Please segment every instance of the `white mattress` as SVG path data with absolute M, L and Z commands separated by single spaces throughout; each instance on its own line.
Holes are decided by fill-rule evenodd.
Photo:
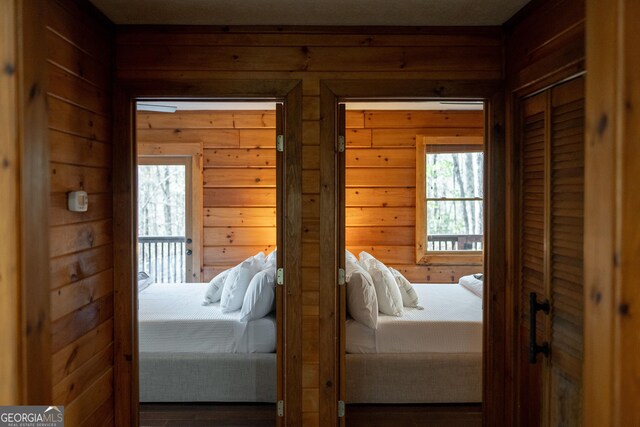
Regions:
M 222 314 L 218 303 L 207 306 L 202 305 L 207 283 L 185 283 L 180 284 L 153 284 L 139 293 L 139 352 L 200 353 L 268 353 L 275 352 L 276 344 L 276 323 L 274 314 L 246 323 L 239 320 L 239 310 L 228 314 Z
M 377 330 L 372 329 L 352 319 L 348 319 L 346 325 L 346 353 L 482 353 L 482 299 L 458 284 L 413 284 L 424 310 L 406 307 L 403 317 L 390 316 L 379 313 Z

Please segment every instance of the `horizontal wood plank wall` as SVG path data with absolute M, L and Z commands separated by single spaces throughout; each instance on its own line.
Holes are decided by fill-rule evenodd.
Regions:
M 362 251 L 369 252 L 386 264 L 399 270 L 413 283 L 448 283 L 457 282 L 460 276 L 481 272 L 483 266 L 447 265 L 422 266 L 415 263 L 415 239 L 416 217 L 415 197 L 416 185 L 416 140 L 424 136 L 455 136 L 460 135 L 483 136 L 484 120 L 483 111 L 393 111 L 374 110 L 370 111 L 347 111 L 346 124 L 347 133 L 346 168 L 346 248 L 357 256 Z
M 110 98 L 113 32 L 106 20 L 84 2 L 72 0 L 46 1 L 46 40 L 48 51 L 48 86 L 51 195 L 50 204 L 50 248 L 53 404 L 65 405 L 65 420 L 67 425 L 113 425 L 113 290 L 111 152 L 111 102 Z M 89 195 L 89 210 L 84 213 L 69 212 L 66 207 L 66 192 L 84 189 Z
M 302 387 L 303 426 L 329 426 L 335 423 L 328 408 L 335 408 L 336 402 L 320 401 L 320 389 L 336 387 L 336 378 L 321 378 L 319 351 L 320 304 L 332 307 L 333 301 L 320 301 L 319 285 L 320 269 L 319 249 L 320 193 L 319 159 L 320 130 L 320 79 L 427 79 L 495 81 L 502 78 L 502 51 L 500 30 L 495 28 L 391 29 L 369 28 L 307 28 L 157 27 L 151 28 L 123 27 L 117 35 L 117 77 L 124 81 L 142 81 L 150 79 L 168 79 L 190 85 L 204 79 L 299 79 L 303 81 L 303 150 L 302 195 L 303 243 L 302 257 L 303 277 L 303 384 L 293 384 L 289 387 Z M 267 188 L 254 189 L 251 200 L 260 200 L 268 207 L 269 193 Z M 212 189 L 211 196 L 216 197 L 227 189 Z M 365 133 L 353 132 L 353 138 L 362 138 Z M 333 322 L 335 317 L 323 318 L 322 322 Z M 334 359 L 321 362 L 333 365 Z
M 504 25 L 505 35 L 505 55 L 507 91 L 506 122 L 507 150 L 507 187 L 512 190 L 508 193 L 507 206 L 511 207 L 507 212 L 507 249 L 508 282 L 507 289 L 508 313 L 517 313 L 519 290 L 514 287 L 517 282 L 519 250 L 521 246 L 518 240 L 518 231 L 523 219 L 513 214 L 519 212 L 517 191 L 520 172 L 516 166 L 519 162 L 520 149 L 515 142 L 519 132 L 515 127 L 516 107 L 518 99 L 577 75 L 585 72 L 585 0 L 541 0 L 531 2 Z M 517 400 L 516 391 L 518 379 L 515 371 L 516 361 L 516 344 L 511 341 L 507 347 L 509 354 L 505 355 L 513 381 L 505 383 L 506 405 L 501 401 L 491 402 L 497 407 L 504 408 L 507 418 L 516 423 L 517 412 L 513 405 Z M 511 316 L 507 321 L 507 337 L 517 337 L 516 317 Z
M 200 249 L 204 259 L 202 281 L 208 281 L 218 273 L 261 251 L 268 253 L 274 249 L 276 240 L 275 145 L 275 110 L 269 111 L 179 111 L 172 114 L 164 113 L 140 112 L 137 116 L 137 141 L 139 145 L 139 153 L 155 153 L 165 155 L 181 155 L 187 145 L 196 146 L 203 159 L 203 210 L 200 214 L 203 220 L 203 245 Z

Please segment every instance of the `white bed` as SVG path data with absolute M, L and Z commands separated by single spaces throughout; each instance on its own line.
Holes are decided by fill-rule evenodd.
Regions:
M 402 318 L 379 314 L 377 331 L 351 319 L 347 320 L 346 329 L 347 399 L 348 403 L 405 403 L 480 402 L 482 398 L 482 299 L 467 289 L 457 284 L 413 284 L 423 310 L 405 307 Z
M 205 306 L 201 305 L 208 283 L 166 284 L 155 283 L 139 293 L 139 352 L 156 352 L 160 351 L 182 353 L 271 353 L 276 351 L 276 323 L 274 314 L 247 323 L 239 321 L 240 311 L 225 314 L 220 311 L 220 302 Z
M 202 305 L 207 283 L 189 283 L 185 284 L 153 284 L 139 292 L 139 308 L 138 312 L 140 402 L 180 402 L 193 401 L 216 402 L 276 402 L 276 322 L 274 314 L 247 323 L 239 321 L 240 311 L 222 314 L 218 303 L 206 306 Z

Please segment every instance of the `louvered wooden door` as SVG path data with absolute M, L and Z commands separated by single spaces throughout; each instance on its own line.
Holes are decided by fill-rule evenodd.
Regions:
M 584 142 L 584 78 L 578 78 L 521 101 L 519 126 L 520 144 L 520 208 L 519 259 L 518 416 L 519 426 L 578 426 L 582 424 L 581 413 L 583 342 L 583 297 L 584 287 L 582 278 L 583 258 Z M 530 294 L 536 292 L 538 302 L 548 301 L 550 308 L 547 315 L 542 309 L 536 313 L 536 345 L 548 344 L 548 356 L 538 353 L 535 364 L 530 363 Z

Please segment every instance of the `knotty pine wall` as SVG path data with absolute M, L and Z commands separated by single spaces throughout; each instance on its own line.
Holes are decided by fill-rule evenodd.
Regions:
M 218 273 L 261 251 L 269 254 L 276 246 L 276 191 L 275 110 L 269 111 L 179 111 L 173 114 L 144 112 L 137 113 L 137 140 L 140 152 L 167 155 L 178 155 L 182 153 L 181 144 L 197 144 L 203 160 L 203 189 L 193 189 L 203 193 L 203 211 L 198 214 L 202 216 L 203 230 L 193 231 L 203 233 L 203 246 L 200 250 L 203 261 L 202 281 L 208 281 Z
M 218 273 L 261 251 L 268 253 L 275 248 L 275 111 L 180 111 L 174 114 L 141 112 L 137 116 L 137 139 L 140 153 L 156 153 L 160 155 L 179 155 L 183 153 L 182 144 L 197 144 L 203 160 L 203 231 L 203 245 L 200 249 L 203 259 L 202 281 L 208 281 Z M 356 255 L 364 250 L 401 271 L 413 282 L 457 282 L 460 276 L 480 271 L 482 266 L 417 266 L 415 262 L 415 228 L 416 138 L 431 135 L 466 135 L 475 136 L 483 134 L 483 111 L 460 112 L 416 111 L 349 111 L 347 117 L 347 247 Z
M 46 40 L 48 55 L 48 91 L 51 197 L 50 214 L 50 245 L 52 360 L 53 403 L 65 406 L 65 425 L 113 425 L 114 408 L 113 399 L 113 309 L 114 305 L 113 284 L 111 159 L 111 96 L 113 48 L 113 32 L 110 24 L 86 4 L 72 0 L 46 1 Z M 89 210 L 85 213 L 74 213 L 66 210 L 66 192 L 85 189 L 89 195 Z
M 346 123 L 347 132 L 346 143 L 346 248 L 357 256 L 362 250 L 370 253 L 386 264 L 399 270 L 412 282 L 421 283 L 433 282 L 438 283 L 457 282 L 460 276 L 482 271 L 482 265 L 470 266 L 464 265 L 430 266 L 416 265 L 415 244 L 416 222 L 416 139 L 420 142 L 421 136 L 455 136 L 460 135 L 483 136 L 484 116 L 482 111 L 376 111 L 348 111 Z
M 229 27 L 166 27 L 158 28 L 122 27 L 117 33 L 117 79 L 125 84 L 143 83 L 149 79 L 165 79 L 185 83 L 199 79 L 300 79 L 303 87 L 303 134 L 302 211 L 303 231 L 302 272 L 303 326 L 302 421 L 304 426 L 332 425 L 336 402 L 320 398 L 321 392 L 336 386 L 332 378 L 320 378 L 319 340 L 320 320 L 319 304 L 334 304 L 319 299 L 320 249 L 319 222 L 320 164 L 319 155 L 320 133 L 320 79 L 436 79 L 484 81 L 495 81 L 503 78 L 501 35 L 499 29 L 467 29 L 463 28 L 392 30 L 364 28 L 267 28 L 254 30 Z

